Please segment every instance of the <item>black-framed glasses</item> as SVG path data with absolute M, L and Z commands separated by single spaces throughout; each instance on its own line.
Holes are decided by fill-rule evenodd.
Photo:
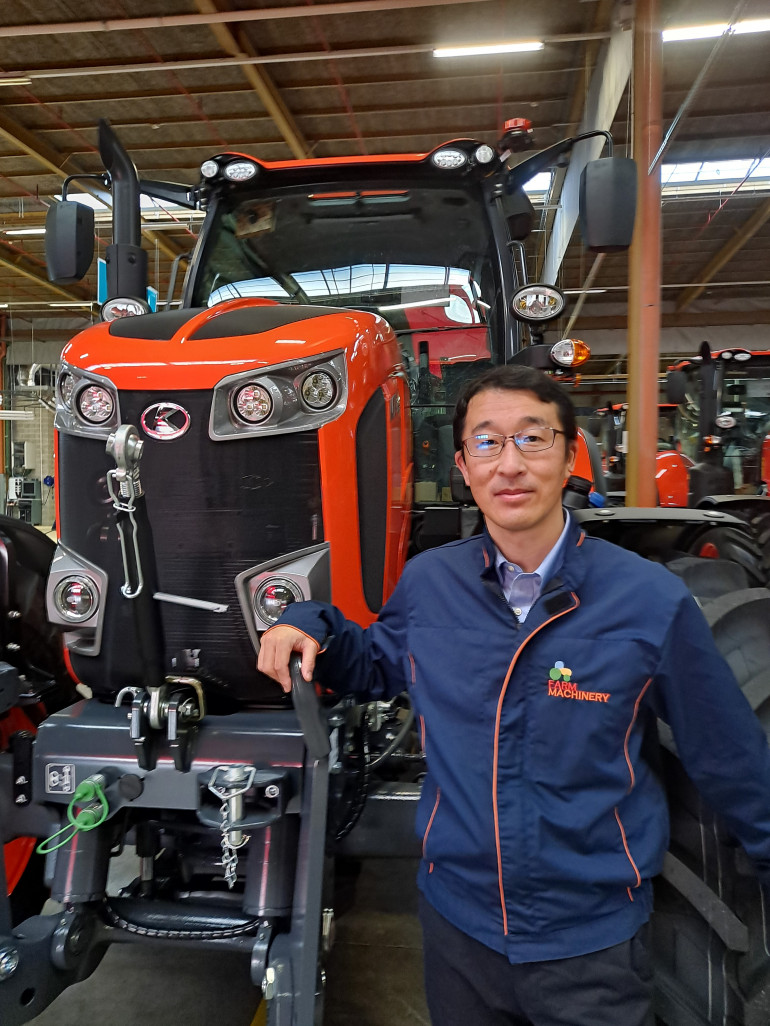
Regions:
M 547 426 L 535 425 L 508 436 L 490 433 L 485 433 L 472 436 L 463 440 L 463 444 L 468 455 L 478 458 L 492 458 L 500 455 L 507 441 L 512 440 L 519 451 L 526 453 L 547 450 L 553 446 L 557 434 L 565 434 L 564 431 Z

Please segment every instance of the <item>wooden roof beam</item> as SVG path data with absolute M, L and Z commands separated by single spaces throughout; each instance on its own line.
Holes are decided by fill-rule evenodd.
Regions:
M 90 297 L 86 288 L 78 285 L 66 287 L 54 284 L 30 261 L 20 254 L 9 254 L 2 248 L 0 252 L 0 267 L 6 268 L 15 274 L 23 277 L 39 286 L 44 287 L 66 301 L 75 301 L 82 300 L 87 302 Z
M 63 181 L 69 176 L 83 173 L 76 163 L 71 161 L 72 154 L 63 154 L 53 149 L 0 111 L 0 135 L 17 146 L 44 167 L 49 173 L 53 173 Z M 174 260 L 180 251 L 173 244 L 161 239 L 153 232 L 143 231 L 143 235 L 153 246 L 157 245 L 168 258 Z M 95 196 L 103 202 L 109 197 L 107 192 L 88 182 L 78 182 L 79 186 L 83 191 Z M 71 162 L 71 170 L 65 170 L 65 165 Z
M 676 305 L 676 311 L 684 311 L 692 302 L 698 298 L 718 271 L 734 257 L 743 247 L 746 243 L 770 218 L 770 199 L 762 203 L 731 240 L 714 255 L 695 276 L 699 284 L 685 289 L 680 295 Z
M 298 159 L 307 159 L 311 154 L 311 150 L 277 88 L 266 70 L 254 64 L 241 65 L 242 72 L 287 144 L 293 156 Z M 231 56 L 237 57 L 243 55 L 253 58 L 258 57 L 258 53 L 241 28 L 235 35 L 228 24 L 218 23 L 209 25 L 222 49 Z M 221 13 L 231 10 L 222 0 L 194 0 L 200 13 L 210 14 L 214 12 Z M 233 11 L 233 20 L 237 19 L 237 13 Z

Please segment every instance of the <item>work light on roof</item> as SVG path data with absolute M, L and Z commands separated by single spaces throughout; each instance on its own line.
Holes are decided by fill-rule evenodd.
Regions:
M 468 159 L 466 154 L 461 150 L 454 148 L 444 148 L 437 151 L 431 155 L 431 160 L 436 167 L 446 170 L 455 169 L 459 168 L 466 164 Z
M 217 162 L 211 159 L 208 159 L 202 163 L 200 167 L 200 172 L 203 178 L 214 178 L 218 174 L 219 168 Z
M 474 154 L 475 161 L 479 164 L 489 164 L 496 156 L 496 152 L 491 146 L 484 144 L 477 148 Z
M 256 165 L 250 161 L 242 160 L 240 161 L 234 161 L 226 165 L 224 169 L 224 176 L 231 181 L 238 182 L 246 181 L 252 178 L 256 175 L 257 169 Z
M 738 350 L 734 352 L 734 359 L 739 362 L 743 362 L 747 361 L 751 359 L 751 353 L 746 350 Z
M 556 317 L 560 314 L 564 307 L 566 301 L 564 295 L 556 287 L 539 283 L 533 283 L 517 290 L 513 296 L 511 306 L 513 314 L 519 319 L 532 322 L 544 322 Z

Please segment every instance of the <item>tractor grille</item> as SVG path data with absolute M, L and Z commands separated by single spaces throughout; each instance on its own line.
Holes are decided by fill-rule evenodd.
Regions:
M 166 603 L 161 604 L 168 671 L 172 670 L 172 659 L 184 650 L 200 649 L 201 675 L 210 680 L 212 695 L 220 691 L 241 700 L 255 697 L 258 691 L 255 657 L 233 584 L 236 574 L 252 566 L 323 540 L 317 434 L 310 432 L 213 442 L 208 435 L 211 392 L 178 393 L 122 392 L 120 399 L 123 422 L 139 425 L 143 410 L 160 400 L 178 403 L 189 412 L 191 423 L 187 433 L 175 441 L 146 439 L 140 467 L 155 549 L 160 591 L 229 605 L 227 614 L 216 614 Z M 63 434 L 60 438 L 60 537 L 66 545 L 106 570 L 110 577 L 102 653 L 96 657 L 72 657 L 78 676 L 97 691 L 112 693 L 126 684 L 137 682 L 139 671 L 130 605 L 119 593 L 123 572 L 114 514 L 106 489 L 106 472 L 114 466 L 102 441 Z M 273 694 L 273 685 L 262 680 L 261 689 Z

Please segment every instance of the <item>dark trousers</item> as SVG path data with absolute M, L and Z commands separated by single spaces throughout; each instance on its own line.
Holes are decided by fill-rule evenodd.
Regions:
M 511 965 L 506 957 L 471 938 L 445 920 L 420 895 L 420 917 L 423 930 L 426 996 L 433 1026 L 649 1026 L 653 1021 L 651 1009 L 652 973 L 645 937 L 646 926 L 629 940 L 598 952 L 559 960 Z

